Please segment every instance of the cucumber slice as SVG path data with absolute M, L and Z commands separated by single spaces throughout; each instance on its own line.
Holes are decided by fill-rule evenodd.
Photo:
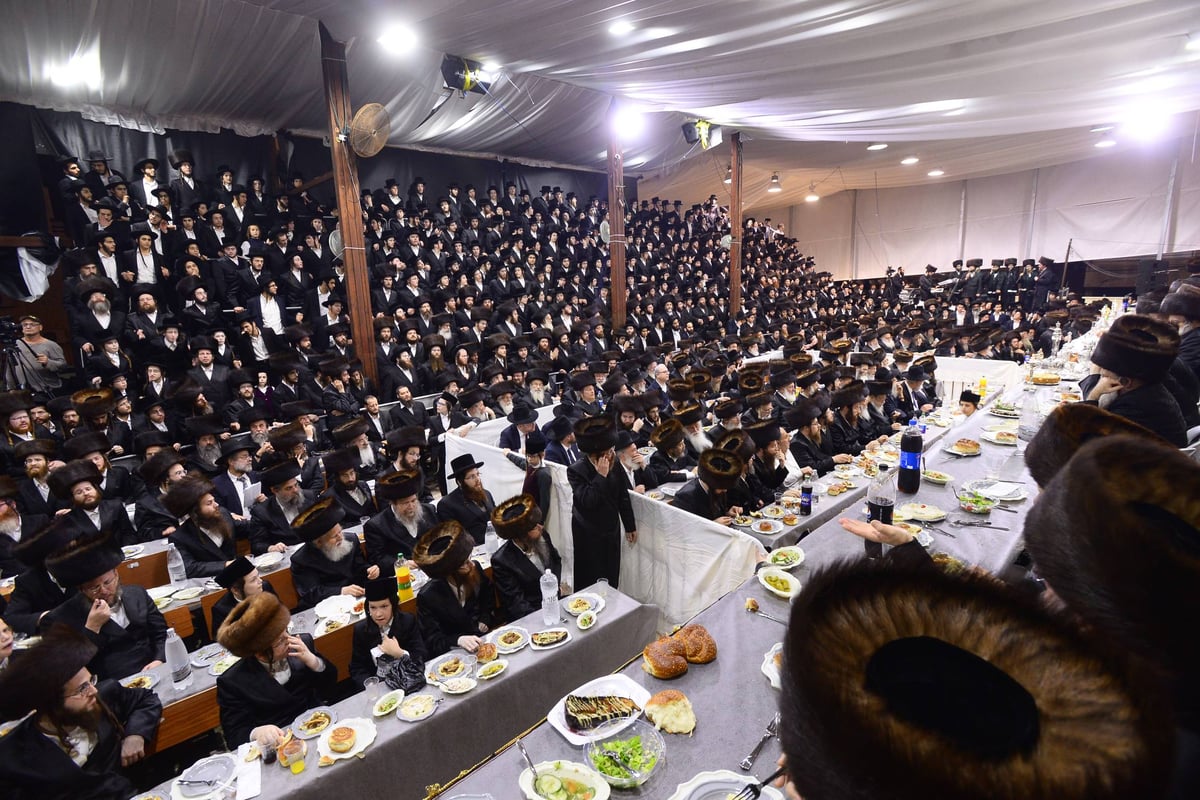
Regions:
M 550 797 L 563 790 L 560 779 L 552 775 L 542 775 L 537 778 L 534 788 L 537 792 L 545 797 Z

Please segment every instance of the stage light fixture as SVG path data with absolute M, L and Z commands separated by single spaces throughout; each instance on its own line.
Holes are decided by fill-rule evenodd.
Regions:
M 810 203 L 818 202 L 820 198 L 815 189 L 815 183 L 810 183 L 809 191 L 805 198 L 805 202 Z
M 446 86 L 451 89 L 456 91 L 486 94 L 490 88 L 492 76 L 484 72 L 483 66 L 480 62 L 447 53 L 443 58 L 441 65 L 441 73 Z
M 888 148 L 889 145 L 886 143 L 874 143 L 869 145 L 866 149 L 869 151 L 880 151 Z
M 930 170 L 927 174 L 930 177 L 934 177 L 934 178 L 943 176 L 945 174 L 943 170 L 939 169 Z
M 727 167 L 727 171 L 723 182 L 728 185 L 732 183 L 732 171 L 731 167 Z
M 782 188 L 778 172 L 774 172 L 770 180 L 769 186 L 767 190 L 770 193 L 778 193 L 782 191 Z

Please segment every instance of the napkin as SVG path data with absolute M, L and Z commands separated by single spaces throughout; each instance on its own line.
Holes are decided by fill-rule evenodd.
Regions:
M 248 742 L 239 746 L 237 754 L 236 787 L 236 800 L 247 800 L 258 796 L 261 792 L 261 770 L 262 762 L 261 757 L 247 762 L 246 757 L 254 743 Z
M 980 489 L 980 493 L 987 497 L 998 500 L 1014 497 L 1020 494 L 1023 489 L 1023 485 L 1019 483 L 998 481 Z

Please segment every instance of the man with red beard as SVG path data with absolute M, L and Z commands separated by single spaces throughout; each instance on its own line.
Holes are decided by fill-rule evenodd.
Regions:
M 151 689 L 126 689 L 113 680 L 98 681 L 86 666 L 95 656 L 96 646 L 74 632 L 61 627 L 53 629 L 42 642 L 28 649 L 6 669 L 0 682 L 0 718 L 7 720 L 26 718 L 0 740 L 0 784 L 4 785 L 6 798 L 21 799 L 119 800 L 134 794 L 134 787 L 118 770 L 144 759 L 146 741 L 155 737 L 161 715 L 162 704 Z
M 24 571 L 24 566 L 16 556 L 15 549 L 24 537 L 33 535 L 48 522 L 46 517 L 32 514 L 21 515 L 18 505 L 20 501 L 18 484 L 7 476 L 0 476 L 0 574 L 6 577 L 15 576 Z
M 181 555 L 189 578 L 215 576 L 237 557 L 235 542 L 235 523 L 230 513 L 216 502 L 213 484 L 203 475 L 183 476 L 162 498 L 162 504 L 168 512 L 177 518 L 185 520 L 169 537 Z

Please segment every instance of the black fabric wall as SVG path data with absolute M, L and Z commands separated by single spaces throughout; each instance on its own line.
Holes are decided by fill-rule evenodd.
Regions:
M 3 133 L 3 145 L 0 149 L 0 203 L 0 235 L 17 235 L 46 227 L 42 188 L 46 181 L 42 171 L 41 159 L 36 158 L 38 150 L 35 144 L 33 111 L 30 107 L 12 103 L 0 103 L 0 129 Z M 61 176 L 61 170 L 50 160 L 51 187 Z

